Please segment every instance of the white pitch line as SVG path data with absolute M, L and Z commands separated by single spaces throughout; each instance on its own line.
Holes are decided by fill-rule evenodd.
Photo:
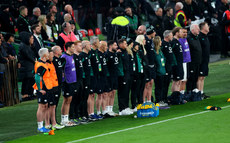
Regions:
M 76 140 L 67 142 L 68 143 L 74 143 L 87 140 L 95 138 L 104 136 L 118 133 L 131 130 L 147 126 L 149 126 L 162 123 L 175 120 L 188 117 L 197 115 L 202 114 L 209 112 L 211 111 L 209 109 L 208 111 L 204 111 L 196 113 L 186 115 L 178 117 L 173 118 L 160 121 L 146 124 L 142 125 L 141 125 L 134 127 L 129 128 L 120 130 L 107 133 L 94 136 L 89 137 Z M 222 109 L 227 108 L 229 108 L 230 106 L 229 104 L 228 106 L 222 107 Z

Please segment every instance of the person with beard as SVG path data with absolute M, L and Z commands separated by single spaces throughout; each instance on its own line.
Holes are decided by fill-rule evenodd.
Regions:
M 160 35 L 158 36 L 163 37 L 163 19 L 162 18 L 163 12 L 162 8 L 158 8 L 155 12 L 155 16 L 153 20 L 151 21 L 153 22 L 150 22 L 154 27 L 156 31 L 157 35 Z
M 15 25 L 16 23 L 14 18 L 9 10 L 9 5 L 3 5 L 1 6 L 0 15 L 0 31 L 6 32 L 14 34 L 16 32 L 14 31 Z
M 145 35 L 146 33 L 146 26 L 145 25 L 141 25 L 138 27 L 137 34 L 140 35 Z
M 107 108 L 106 106 L 109 115 L 111 116 L 115 116 L 116 114 L 113 110 L 114 100 L 116 92 L 116 91 L 118 88 L 118 63 L 119 65 L 118 56 L 118 52 L 117 54 L 118 47 L 116 42 L 114 41 L 108 41 L 108 46 L 109 50 L 107 52 L 107 56 L 108 60 L 107 63 L 109 74 L 110 75 L 108 80 L 111 90 L 109 93 L 109 102 Z
M 129 107 L 129 81 L 130 77 L 129 64 L 129 56 L 126 50 L 127 46 L 127 43 L 125 39 L 121 39 L 118 41 L 119 49 L 120 47 L 118 57 L 119 61 L 118 68 L 118 101 L 119 111 L 119 115 L 129 115 L 133 114 L 133 112 Z
M 20 14 L 18 20 L 17 18 L 17 23 L 16 28 L 17 26 L 18 30 L 19 33 L 23 31 L 29 32 L 32 30 L 30 29 L 31 25 L 28 20 L 27 18 L 28 14 L 28 10 L 27 7 L 23 6 L 22 5 L 19 9 Z
M 34 50 L 35 56 L 38 60 L 39 56 L 38 53 L 39 49 L 40 49 L 44 47 L 44 45 L 41 35 L 41 27 L 37 24 L 36 24 L 32 26 L 31 29 L 33 31 L 34 41 Z
M 172 30 L 174 28 L 174 24 L 173 19 L 174 21 L 173 13 L 173 9 L 170 7 L 166 9 L 166 13 L 163 19 L 163 25 L 164 29 L 163 27 L 164 31 L 167 30 Z
M 163 94 L 162 101 L 159 101 L 160 106 L 168 106 L 167 101 L 168 101 L 167 96 L 168 98 L 168 91 L 169 85 L 171 81 L 172 70 L 173 62 L 173 56 L 174 56 L 171 45 L 170 41 L 171 42 L 173 38 L 173 35 L 171 31 L 170 30 L 166 30 L 163 35 L 164 37 L 163 41 L 162 42 L 162 47 L 161 49 L 164 55 L 165 59 L 165 68 L 166 72 L 164 78 L 163 90 Z
M 171 43 L 172 48 L 174 55 L 174 59 L 176 63 L 172 68 L 172 70 L 173 80 L 171 89 L 172 93 L 171 95 L 171 99 L 169 97 L 169 102 L 171 101 L 171 104 L 180 104 L 181 102 L 181 101 L 177 99 L 180 99 L 181 95 L 180 91 L 181 81 L 182 80 L 184 75 L 183 68 L 183 54 L 182 47 L 179 41 L 179 40 L 182 36 L 182 29 L 179 27 L 175 27 L 172 31 L 174 37 Z
M 20 35 L 21 42 L 19 47 L 18 60 L 21 66 L 19 70 L 20 72 L 20 76 L 22 80 L 22 88 L 21 92 L 22 96 L 22 101 L 25 101 L 29 99 L 29 96 L 33 95 L 33 90 L 32 85 L 34 84 L 34 80 L 32 71 L 34 70 L 35 59 L 35 55 L 33 51 L 32 52 L 32 47 L 34 42 L 34 38 L 33 35 L 27 32 L 21 32 Z

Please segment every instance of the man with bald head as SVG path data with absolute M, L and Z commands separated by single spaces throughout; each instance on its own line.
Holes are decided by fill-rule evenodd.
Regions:
M 65 60 L 61 60 L 63 59 L 59 57 L 62 55 L 62 50 L 60 46 L 55 46 L 51 48 L 53 49 L 52 50 L 54 55 L 53 59 L 53 63 L 55 68 L 58 80 L 58 92 L 57 96 L 58 94 L 56 105 L 56 110 L 58 105 L 58 104 L 61 93 L 62 83 L 62 73 L 63 65 L 65 64 L 64 61 Z
M 101 65 L 101 69 L 99 66 L 98 83 L 97 82 L 98 87 L 97 88 L 99 89 L 98 93 L 99 93 L 97 97 L 96 102 L 97 114 L 100 115 L 105 115 L 107 113 L 106 110 L 106 106 L 108 106 L 108 99 L 109 101 L 108 94 L 109 90 L 107 77 L 108 75 L 108 70 L 107 63 L 106 52 L 108 48 L 107 43 L 106 41 L 100 41 L 100 45 L 98 51 L 99 62 Z M 100 111 L 100 107 L 102 107 L 102 112 Z
M 140 25 L 138 28 L 138 35 L 145 35 L 146 33 L 146 26 L 144 25 Z

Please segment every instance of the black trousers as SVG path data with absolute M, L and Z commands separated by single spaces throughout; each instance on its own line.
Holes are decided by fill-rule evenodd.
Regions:
M 168 91 L 171 80 L 171 77 L 172 73 L 171 72 L 167 74 L 169 75 L 167 75 L 163 76 L 163 95 L 161 101 L 167 102 L 168 101 L 167 96 L 168 98 Z
M 35 81 L 33 77 L 29 78 L 24 78 L 22 79 L 22 83 L 21 94 L 23 95 L 28 94 L 29 95 L 33 95 L 33 89 L 34 91 L 33 86 L 35 82 Z
M 88 99 L 89 95 L 89 90 L 90 82 L 90 78 L 86 78 L 84 79 L 83 80 L 83 84 L 82 99 L 82 103 L 80 107 L 81 115 L 81 117 L 88 117 L 87 104 Z
M 131 96 L 131 101 L 132 109 L 133 109 L 137 106 L 137 102 L 139 104 L 141 96 L 142 96 L 142 102 L 143 100 L 143 92 L 141 95 L 141 85 L 142 81 L 140 80 L 142 80 L 140 75 L 136 75 L 138 76 L 132 76 L 134 77 L 130 78 L 130 82 Z
M 82 115 L 82 111 L 80 111 L 80 106 L 82 105 L 83 97 L 82 90 L 83 92 L 83 85 L 82 81 L 78 81 L 77 84 L 77 88 L 76 86 L 77 94 L 76 92 L 75 96 L 72 97 L 72 101 L 70 105 L 70 109 L 69 114 L 70 119 L 72 119 L 79 118 L 80 116 L 81 113 Z
M 166 76 L 156 76 L 156 79 L 154 80 L 155 86 L 155 95 L 156 103 L 161 102 L 159 101 L 164 101 L 163 95 L 164 97 L 163 93 L 164 95 L 164 77 Z
M 199 70 L 200 64 L 194 63 L 188 63 L 189 65 L 189 75 L 188 80 L 186 86 L 187 91 L 191 91 L 196 88 L 197 88 L 197 82 L 199 74 Z
M 124 80 L 124 76 L 119 76 L 118 79 L 118 101 L 119 111 L 121 111 L 129 107 L 129 83 L 128 79 L 126 80 Z

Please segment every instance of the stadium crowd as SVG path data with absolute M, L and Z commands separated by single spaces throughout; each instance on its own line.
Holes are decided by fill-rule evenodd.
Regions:
M 67 126 L 73 126 L 120 115 L 130 115 L 137 111 L 137 105 L 147 102 L 159 103 L 160 107 L 172 105 L 184 104 L 189 101 L 198 101 L 209 98 L 203 91 L 205 78 L 208 74 L 208 65 L 211 46 L 221 48 L 221 58 L 229 57 L 228 52 L 230 37 L 230 5 L 228 0 L 218 0 L 214 1 L 202 0 L 170 0 L 166 1 L 148 0 L 120 0 L 84 1 L 39 0 L 35 6 L 31 8 L 30 1 L 22 0 L 4 2 L 6 4 L 1 4 L 0 19 L 0 31 L 8 33 L 0 37 L 0 62 L 4 64 L 11 60 L 17 59 L 22 83 L 22 102 L 35 96 L 38 101 L 37 119 L 39 132 L 47 132 L 51 129 L 61 129 Z M 107 36 L 107 41 L 100 41 L 97 36 L 90 36 L 88 40 L 83 40 L 85 35 L 77 30 L 77 23 L 73 11 L 75 9 L 81 10 L 89 6 L 92 3 L 95 11 L 106 16 L 104 32 Z M 63 95 L 63 101 L 61 109 L 61 124 L 56 123 L 56 110 L 61 95 Z M 18 55 L 13 45 L 15 32 L 19 32 L 20 42 Z M 118 98 L 119 114 L 115 113 L 113 109 L 116 92 Z M 49 49 L 45 47 L 45 40 L 55 43 L 56 45 Z M 171 95 L 168 96 L 169 85 L 172 81 Z M 4 71 L 0 71 L 0 88 Z M 81 26 L 87 23 L 91 20 L 81 20 Z M 152 92 L 153 87 L 155 95 L 154 99 Z M 131 98 L 131 108 L 129 105 Z M 45 126 L 42 125 L 45 120 Z

